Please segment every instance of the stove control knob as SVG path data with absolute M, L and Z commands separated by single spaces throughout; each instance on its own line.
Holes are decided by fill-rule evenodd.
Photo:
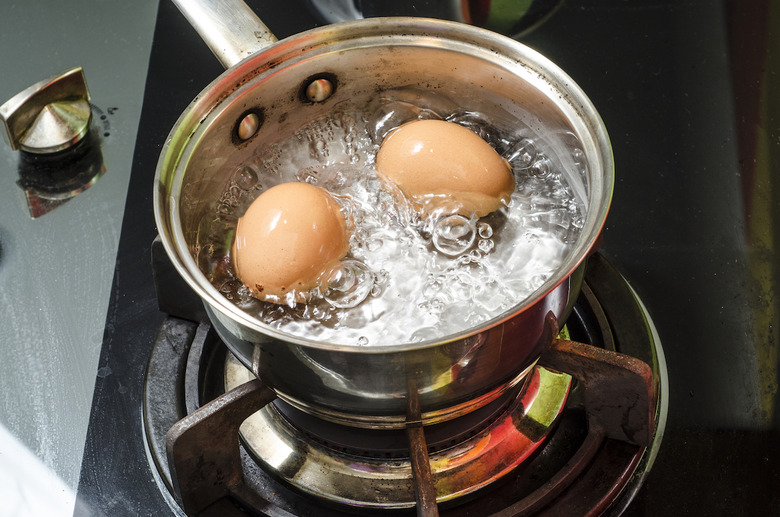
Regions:
M 88 102 L 90 98 L 82 68 L 77 67 L 38 82 L 13 97 L 0 107 L 0 121 L 2 121 L 3 137 L 13 150 L 21 150 L 36 154 L 57 152 L 68 148 L 81 140 L 89 131 L 92 115 L 91 106 Z

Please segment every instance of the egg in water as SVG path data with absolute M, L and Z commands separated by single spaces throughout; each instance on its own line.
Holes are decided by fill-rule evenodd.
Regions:
M 281 304 L 306 301 L 308 291 L 318 286 L 324 273 L 328 272 L 349 251 L 349 239 L 346 220 L 336 201 L 326 190 L 306 183 L 290 182 L 275 186 L 262 193 L 249 207 L 244 215 L 238 220 L 235 239 L 232 249 L 232 260 L 236 275 L 252 292 L 253 296 L 261 300 Z
M 482 217 L 507 204 L 516 184 L 510 165 L 484 140 L 470 129 L 455 123 L 442 120 L 415 120 L 404 124 L 389 133 L 382 143 L 376 158 L 377 175 L 392 190 L 398 189 L 419 214 L 425 216 L 433 214 L 437 216 L 457 214 L 467 217 Z

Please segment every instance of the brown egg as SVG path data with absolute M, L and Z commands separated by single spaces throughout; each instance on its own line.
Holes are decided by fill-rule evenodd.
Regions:
M 381 180 L 393 188 L 399 189 L 417 212 L 424 215 L 435 211 L 438 215 L 455 214 L 482 217 L 494 211 L 507 202 L 515 187 L 514 177 L 509 164 L 486 142 L 474 132 L 455 123 L 439 120 L 416 120 L 404 124 L 392 132 L 384 139 L 376 158 L 377 173 Z
M 287 303 L 286 296 L 293 291 L 295 302 L 306 301 L 305 292 L 317 286 L 321 275 L 328 270 L 349 251 L 349 238 L 345 219 L 337 203 L 325 190 L 309 184 L 292 182 L 278 185 L 261 194 L 238 221 L 235 240 L 232 250 L 232 258 L 235 271 L 240 280 L 252 290 L 254 296 L 261 300 L 282 304 Z

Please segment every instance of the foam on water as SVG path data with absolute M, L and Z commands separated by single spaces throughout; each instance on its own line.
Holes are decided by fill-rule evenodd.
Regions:
M 465 330 L 495 317 L 526 299 L 555 273 L 579 235 L 584 219 L 583 197 L 566 182 L 564 168 L 574 168 L 569 174 L 587 174 L 579 144 L 572 133 L 550 135 L 550 142 L 519 124 L 509 133 L 494 129 L 481 114 L 459 111 L 456 106 L 440 95 L 401 90 L 385 93 L 368 112 L 335 109 L 327 118 L 316 120 L 299 129 L 288 141 L 259 148 L 248 162 L 233 171 L 213 212 L 204 217 L 198 232 L 196 253 L 199 266 L 220 292 L 245 311 L 277 329 L 317 340 L 359 346 L 420 341 Z M 313 290 L 307 304 L 278 305 L 257 301 L 233 274 L 229 253 L 237 219 L 263 190 L 285 181 L 303 181 L 325 188 L 338 200 L 349 222 L 352 249 L 339 266 L 326 273 L 322 288 Z M 374 173 L 374 160 L 380 141 L 390 130 L 414 118 L 443 118 L 473 129 L 512 164 L 517 184 L 509 205 L 479 220 L 456 216 L 421 218 L 385 189 Z

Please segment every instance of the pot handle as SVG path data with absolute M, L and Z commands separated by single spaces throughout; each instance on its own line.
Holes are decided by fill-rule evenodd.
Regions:
M 226 69 L 231 67 L 247 57 L 275 43 L 277 39 L 253 11 L 241 0 L 172 0 Z

